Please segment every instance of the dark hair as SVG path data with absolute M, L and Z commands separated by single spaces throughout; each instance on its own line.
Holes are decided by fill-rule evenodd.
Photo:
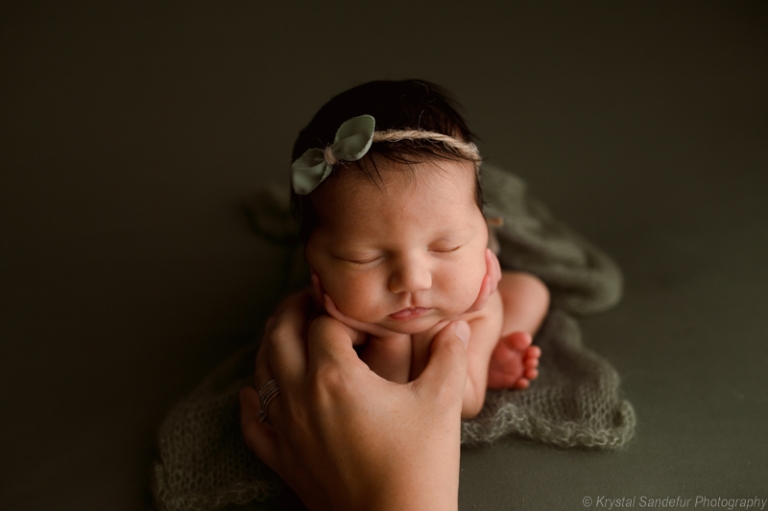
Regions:
M 459 111 L 460 107 L 447 91 L 439 86 L 423 80 L 405 80 L 401 81 L 373 81 L 354 87 L 334 97 L 318 111 L 308 125 L 300 133 L 294 145 L 292 159 L 296 160 L 309 148 L 322 148 L 333 143 L 336 131 L 342 123 L 354 117 L 367 114 L 374 117 L 377 131 L 414 129 L 435 132 L 451 136 L 465 142 L 473 142 L 475 138 Z M 401 141 L 373 143 L 366 156 L 346 168 L 355 168 L 373 180 L 382 180 L 375 161 L 380 157 L 393 161 L 409 164 L 418 163 L 430 158 L 458 161 L 469 158 L 443 144 L 432 141 L 406 139 Z M 308 195 L 299 195 L 292 191 L 292 209 L 300 224 L 300 238 L 305 244 L 317 224 L 317 214 Z M 475 193 L 478 206 L 482 209 L 482 195 L 480 183 L 479 162 L 471 160 L 479 166 L 476 174 Z M 338 177 L 338 173 L 335 169 L 331 176 Z

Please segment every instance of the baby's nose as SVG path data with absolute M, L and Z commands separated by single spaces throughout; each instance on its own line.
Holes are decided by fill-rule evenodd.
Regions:
M 432 286 L 432 275 L 430 270 L 427 265 L 412 261 L 399 264 L 392 273 L 389 280 L 389 288 L 391 292 L 396 293 L 406 292 L 411 293 L 428 289 Z

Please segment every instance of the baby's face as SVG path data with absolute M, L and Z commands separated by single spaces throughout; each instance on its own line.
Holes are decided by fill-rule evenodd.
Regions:
M 414 165 L 414 173 L 398 167 L 404 164 L 385 161 L 378 164 L 385 186 L 377 186 L 362 175 L 350 172 L 337 179 L 331 178 L 314 192 L 312 199 L 319 216 L 319 224 L 307 242 L 306 257 L 314 273 L 318 274 L 322 286 L 342 313 L 358 321 L 375 324 L 396 332 L 412 334 L 429 329 L 441 320 L 452 318 L 466 311 L 476 301 L 486 270 L 485 253 L 489 234 L 484 218 L 475 201 L 475 167 L 469 162 L 422 163 Z

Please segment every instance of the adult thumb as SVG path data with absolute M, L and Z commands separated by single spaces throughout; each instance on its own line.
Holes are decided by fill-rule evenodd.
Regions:
M 430 356 L 426 367 L 420 376 L 414 381 L 419 393 L 427 393 L 433 398 L 447 404 L 444 400 L 451 402 L 461 403 L 463 399 L 464 389 L 466 382 L 468 367 L 466 346 L 470 336 L 470 327 L 466 321 L 458 320 L 448 324 L 436 335 L 432 342 Z

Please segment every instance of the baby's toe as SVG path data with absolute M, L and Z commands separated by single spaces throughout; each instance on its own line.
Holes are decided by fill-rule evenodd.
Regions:
M 525 378 L 520 378 L 513 384 L 513 388 L 522 390 L 528 388 L 530 384 L 529 380 Z

